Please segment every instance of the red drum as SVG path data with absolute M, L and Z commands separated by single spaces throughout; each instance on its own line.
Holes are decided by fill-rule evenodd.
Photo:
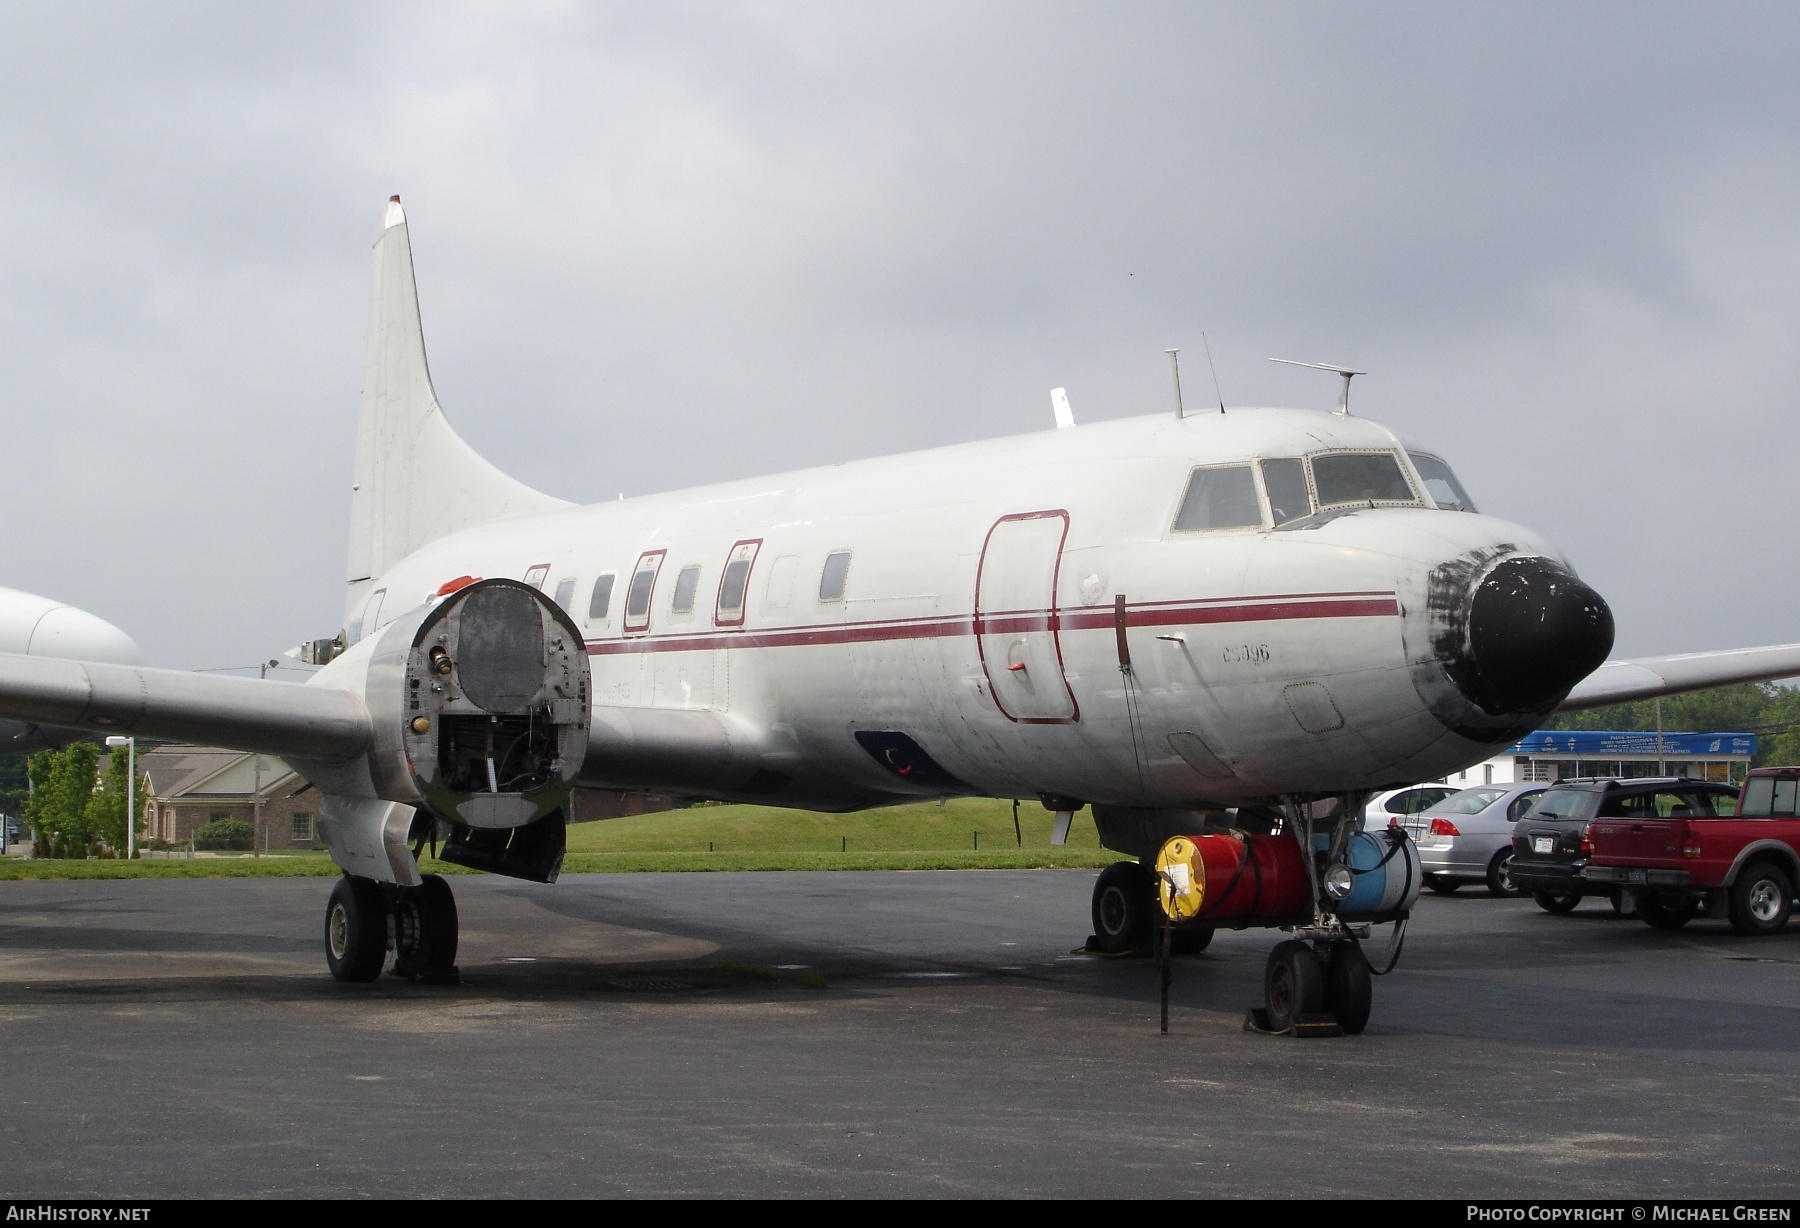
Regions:
M 1312 916 L 1312 896 L 1306 868 L 1299 844 L 1290 837 L 1235 833 L 1175 837 L 1166 842 L 1156 861 L 1163 907 L 1172 919 L 1183 922 L 1230 924 L 1238 922 L 1305 920 Z

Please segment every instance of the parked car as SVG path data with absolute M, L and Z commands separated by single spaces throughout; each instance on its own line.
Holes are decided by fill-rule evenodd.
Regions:
M 1630 913 L 1630 902 L 1612 882 L 1595 880 L 1585 876 L 1592 854 L 1590 823 L 1598 817 L 1625 818 L 1684 812 L 1711 815 L 1732 810 L 1738 789 L 1728 784 L 1673 778 L 1598 778 L 1560 781 L 1550 787 L 1514 827 L 1511 877 L 1514 884 L 1531 893 L 1535 902 L 1546 911 L 1559 914 L 1572 912 L 1586 896 L 1606 896 L 1621 913 Z
M 1372 795 L 1363 808 L 1363 830 L 1379 830 L 1398 820 L 1416 814 L 1456 792 L 1454 788 L 1443 785 L 1429 784 L 1388 790 Z
M 1397 820 L 1417 844 L 1427 887 L 1435 892 L 1448 895 L 1466 883 L 1485 883 L 1490 894 L 1507 898 L 1521 894 L 1510 878 L 1513 825 L 1548 788 L 1543 784 L 1479 785 L 1452 793 L 1423 810 Z
M 1734 808 L 1719 798 L 1693 799 L 1679 793 L 1657 794 L 1652 803 L 1626 807 L 1622 816 L 1603 810 L 1590 826 L 1591 859 L 1583 877 L 1631 896 L 1643 921 L 1660 929 L 1677 929 L 1698 913 L 1726 917 L 1739 934 L 1764 935 L 1781 932 L 1789 920 L 1800 869 L 1800 767 L 1753 768 Z

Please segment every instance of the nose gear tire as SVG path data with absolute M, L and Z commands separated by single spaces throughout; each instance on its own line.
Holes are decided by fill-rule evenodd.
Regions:
M 1281 1032 L 1290 1029 L 1301 1016 L 1322 1013 L 1325 999 L 1325 971 L 1311 947 L 1297 940 L 1280 942 L 1270 953 L 1265 968 L 1265 1002 L 1271 1031 Z
M 1369 965 L 1358 944 L 1351 942 L 1333 942 L 1330 949 L 1325 988 L 1325 1010 L 1336 1017 L 1344 1033 L 1355 1035 L 1364 1032 L 1372 1007 L 1372 979 Z

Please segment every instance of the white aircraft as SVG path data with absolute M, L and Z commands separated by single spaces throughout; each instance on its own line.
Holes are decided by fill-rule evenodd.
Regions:
M 1326 1008 L 1356 1031 L 1369 1014 L 1369 972 L 1356 922 L 1403 917 L 1418 891 L 1417 860 L 1401 838 L 1351 831 L 1367 792 L 1464 769 L 1562 709 L 1800 672 L 1800 645 L 1603 664 L 1614 639 L 1611 611 L 1539 533 L 1479 513 L 1441 456 L 1350 414 L 1266 408 L 1155 416 L 1078 426 L 1058 389 L 1055 430 L 580 508 L 522 486 L 473 453 L 443 418 L 427 373 L 405 215 L 394 197 L 378 237 L 355 467 L 344 631 L 311 647 L 324 666 L 306 685 L 0 655 L 0 716 L 83 730 L 178 738 L 281 754 L 322 792 L 320 834 L 344 873 L 327 906 L 327 964 L 341 980 L 371 980 L 386 966 L 390 916 L 397 973 L 418 978 L 450 974 L 456 949 L 456 910 L 445 882 L 418 869 L 426 842 L 461 864 L 545 882 L 556 878 L 564 847 L 563 805 L 576 783 L 836 811 L 950 794 L 1043 799 L 1065 834 L 1072 812 L 1091 805 L 1104 844 L 1131 857 L 1098 877 L 1094 941 L 1114 950 L 1144 939 L 1161 905 L 1191 948 L 1221 925 L 1287 926 L 1267 974 L 1270 1015 L 1280 1022 Z
M 140 664 L 146 659 L 140 647 L 118 627 L 86 611 L 47 598 L 9 588 L 0 588 L 0 653 L 73 659 L 128 665 Z M 19 754 L 58 747 L 95 735 L 77 730 L 44 727 L 32 722 L 0 720 L 0 755 Z

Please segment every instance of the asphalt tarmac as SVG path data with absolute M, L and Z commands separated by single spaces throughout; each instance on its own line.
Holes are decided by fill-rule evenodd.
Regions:
M 320 935 L 329 879 L 0 883 L 0 1192 L 13 1197 L 353 1196 L 1070 1196 L 1795 1197 L 1800 1182 L 1800 928 L 1772 939 L 1740 939 L 1718 921 L 1660 934 L 1593 901 L 1562 919 L 1476 891 L 1421 901 L 1399 969 L 1375 983 L 1375 1013 L 1365 1036 L 1304 1040 L 1243 1032 L 1244 1008 L 1258 1002 L 1270 931 L 1223 932 L 1205 954 L 1176 961 L 1171 1035 L 1158 1036 L 1153 964 L 1071 954 L 1085 940 L 1092 871 L 575 875 L 549 887 L 491 878 L 454 879 L 462 919 L 461 986 L 337 985 L 324 971 Z

